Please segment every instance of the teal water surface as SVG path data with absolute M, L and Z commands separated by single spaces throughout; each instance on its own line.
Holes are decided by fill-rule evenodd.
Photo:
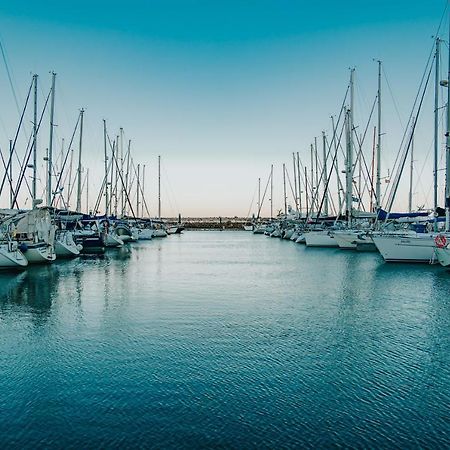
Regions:
M 364 447 L 379 448 L 450 447 L 450 273 L 439 266 L 385 264 L 379 255 L 309 248 L 289 242 L 243 232 L 189 232 L 108 252 L 104 257 L 85 258 L 38 267 L 16 274 L 0 274 L 0 444 L 2 448 L 94 448 L 98 447 L 185 448 L 295 448 Z

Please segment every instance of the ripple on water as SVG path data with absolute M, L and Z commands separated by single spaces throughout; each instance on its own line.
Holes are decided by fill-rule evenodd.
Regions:
M 288 242 L 239 232 L 190 233 L 135 245 L 131 249 L 109 252 L 102 258 L 86 258 L 31 269 L 16 275 L 0 274 L 0 441 L 4 446 L 29 447 L 178 447 L 308 448 L 349 447 L 449 447 L 450 356 L 450 275 L 439 267 L 388 265 L 377 255 L 308 248 Z

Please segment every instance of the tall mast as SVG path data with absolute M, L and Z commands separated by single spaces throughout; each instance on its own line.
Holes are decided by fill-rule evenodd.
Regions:
M 56 73 L 52 71 L 51 103 L 50 116 L 50 134 L 49 139 L 48 162 L 47 187 L 47 206 L 51 206 L 52 200 L 52 177 L 53 161 L 52 163 L 53 157 L 53 139 L 54 117 L 54 112 L 55 90 L 55 83 Z
M 438 169 L 439 147 L 439 97 L 440 75 L 440 40 L 437 36 L 436 40 L 435 63 L 435 77 L 434 108 L 434 211 L 436 212 L 438 205 Z M 437 231 L 437 219 L 434 224 L 435 228 L 435 231 Z
M 137 169 L 137 195 L 136 210 L 137 218 L 139 218 L 139 207 L 140 203 L 139 199 L 140 181 L 140 164 L 138 164 Z
M 144 216 L 144 206 L 145 204 L 147 210 L 147 206 L 145 200 L 145 170 L 146 166 L 144 163 L 143 167 L 142 180 L 142 188 L 141 186 L 142 194 L 142 206 L 141 210 L 142 212 L 142 216 Z
M 131 145 L 131 140 L 128 141 L 127 158 L 127 169 L 126 176 L 125 187 L 126 195 L 128 195 L 130 181 L 129 180 L 130 161 Z M 125 207 L 124 205 L 125 213 L 126 215 L 127 211 L 127 202 L 125 202 Z
M 13 188 L 13 141 L 9 139 L 9 144 L 10 172 L 10 208 L 13 209 L 13 201 L 14 197 Z
M 318 166 L 318 154 L 317 141 L 317 137 L 315 137 L 314 140 L 314 147 L 315 167 L 315 182 L 316 190 L 315 195 L 317 210 L 319 209 L 319 185 Z
M 108 166 L 107 145 L 107 139 L 106 124 L 106 120 L 103 120 L 104 127 L 104 160 L 105 182 L 105 215 L 108 216 L 108 206 L 109 201 L 108 184 Z
M 271 185 L 270 190 L 271 188 L 270 199 L 270 215 L 271 221 L 273 218 L 273 163 L 271 166 L 271 176 L 270 174 Z
M 352 205 L 352 173 L 351 150 L 351 137 L 350 112 L 351 111 L 347 110 L 346 117 L 346 212 L 349 229 L 351 227 Z
M 354 69 L 351 69 L 350 74 L 350 108 L 347 112 L 347 144 L 346 167 L 346 203 L 348 226 L 351 227 L 352 223 L 352 213 L 353 191 L 353 136 L 352 136 L 354 127 L 353 124 L 354 90 Z
M 311 153 L 310 157 L 311 161 L 311 177 L 310 181 L 311 189 L 311 205 L 310 209 L 311 215 L 312 216 L 314 212 L 314 204 L 313 204 L 315 199 L 314 196 L 314 148 L 313 144 L 311 144 L 310 149 L 310 153 Z
M 296 163 L 295 154 L 294 152 L 292 153 L 293 159 L 293 168 L 294 186 L 295 205 L 295 208 L 297 212 L 298 210 L 298 197 L 297 182 Z
M 124 128 L 120 127 L 120 160 L 121 184 L 121 190 L 120 188 L 121 193 L 120 197 L 121 205 L 121 214 L 122 218 L 124 216 L 125 202 L 125 198 L 126 184 L 124 187 L 123 179 L 124 179 L 123 175 L 124 169 L 123 145 L 123 129 Z
M 375 192 L 376 198 L 376 202 L 375 206 L 376 212 L 381 206 L 381 139 L 382 135 L 381 118 L 381 84 L 382 62 L 378 59 L 378 91 L 377 95 L 378 117 L 378 126 L 377 124 L 378 132 L 377 146 L 376 165 L 376 188 Z
M 297 166 L 298 186 L 298 190 L 299 210 L 299 216 L 301 219 L 302 205 L 302 197 L 301 180 L 300 163 L 299 152 L 297 152 Z
M 38 75 L 34 73 L 33 77 L 34 81 L 34 107 L 33 130 L 33 169 L 32 192 L 32 206 L 34 209 L 36 205 L 37 187 L 36 182 L 37 184 L 37 85 Z
M 83 129 L 83 125 L 84 109 L 80 109 L 80 124 L 79 147 L 79 154 L 77 174 L 78 177 L 77 196 L 76 212 L 81 212 L 81 203 L 82 185 L 81 180 L 82 182 L 81 175 L 82 168 L 81 163 L 82 149 Z
M 161 183 L 160 168 L 161 156 L 158 156 L 158 218 L 161 219 Z
M 323 149 L 323 178 L 324 200 L 324 216 L 328 216 L 329 212 L 328 201 L 328 191 L 327 186 L 328 182 L 327 161 L 327 153 L 326 136 L 324 131 L 322 131 Z
M 305 165 L 304 169 L 305 179 L 305 187 L 306 211 L 306 218 L 308 218 L 309 214 L 309 208 L 308 189 L 308 179 L 307 172 L 307 168 Z
M 446 232 L 450 231 L 450 48 L 449 51 L 448 75 L 447 82 L 448 80 L 447 98 L 447 115 L 446 150 L 446 184 L 445 195 L 446 227 Z M 450 38 L 450 24 L 449 26 L 449 40 Z
M 114 198 L 114 214 L 117 218 L 118 214 L 118 186 L 120 167 L 118 161 L 118 157 L 120 157 L 119 136 L 120 135 L 116 135 L 116 146 L 114 155 L 113 160 L 113 164 L 115 167 L 115 177 Z
M 287 204 L 286 185 L 286 170 L 284 162 L 283 164 L 283 183 L 284 201 L 284 207 L 285 217 L 287 217 Z
M 414 126 L 415 120 L 413 116 L 412 121 L 412 125 L 411 134 L 412 132 L 411 141 L 410 172 L 409 196 L 409 211 L 411 214 L 412 210 L 413 188 L 413 180 L 414 158 Z

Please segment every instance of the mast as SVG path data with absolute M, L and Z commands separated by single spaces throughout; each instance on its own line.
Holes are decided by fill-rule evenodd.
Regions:
M 439 97 L 440 75 L 440 40 L 437 36 L 436 40 L 435 63 L 435 81 L 434 104 L 434 173 L 434 209 L 435 214 L 438 206 L 438 169 L 439 147 Z M 437 231 L 437 220 L 435 220 L 434 227 L 435 231 Z
M 143 212 L 143 210 L 144 204 L 147 210 L 147 205 L 145 201 L 145 170 L 146 166 L 144 163 L 143 167 L 142 180 L 142 209 L 141 207 L 142 212 L 142 216 L 144 215 Z
M 86 211 L 89 215 L 89 168 L 87 168 L 86 177 Z
M 292 153 L 293 159 L 293 167 L 294 173 L 293 171 L 294 181 L 294 186 L 295 204 L 295 208 L 297 212 L 298 210 L 298 197 L 297 182 L 296 163 L 295 154 L 294 152 Z
M 122 180 L 120 192 L 121 191 L 120 201 L 121 207 L 121 214 L 122 218 L 124 215 L 125 203 L 125 199 L 126 183 L 124 187 L 123 180 L 124 165 L 123 148 L 123 129 L 124 128 L 120 127 L 120 162 L 121 182 Z
M 447 115 L 446 150 L 446 178 L 445 201 L 445 205 L 446 217 L 445 228 L 447 232 L 450 231 L 450 85 L 448 83 L 447 96 Z M 449 50 L 448 76 L 447 80 L 450 84 L 450 49 Z M 450 38 L 450 24 L 449 26 L 449 40 Z
M 115 177 L 114 198 L 114 214 L 117 218 L 118 214 L 118 184 L 120 172 L 120 167 L 118 161 L 118 155 L 120 158 L 119 135 L 116 135 L 116 146 L 113 161 L 113 166 L 115 166 Z
M 322 131 L 323 147 L 323 175 L 324 197 L 324 216 L 328 216 L 329 212 L 328 203 L 328 193 L 327 186 L 328 182 L 327 161 L 327 155 L 326 136 L 324 131 Z
M 130 160 L 131 144 L 131 140 L 128 141 L 127 158 L 127 167 L 126 178 L 125 187 L 126 195 L 128 195 L 129 187 L 130 182 L 129 180 Z M 127 202 L 125 202 L 125 207 L 124 205 L 125 213 L 126 215 L 127 211 Z
M 310 211 L 312 216 L 314 212 L 314 185 L 314 149 L 313 144 L 311 144 L 310 149 L 310 153 L 311 153 L 310 157 L 311 161 L 311 178 L 310 182 L 311 186 L 311 199 L 312 197 Z
M 409 211 L 411 214 L 412 210 L 413 188 L 413 180 L 414 158 L 414 124 L 415 120 L 413 116 L 412 121 L 412 125 L 411 134 L 412 132 L 411 141 L 411 149 L 410 170 L 410 175 L 409 194 Z
M 137 195 L 136 210 L 137 218 L 139 218 L 139 205 L 140 203 L 139 198 L 140 180 L 140 164 L 138 164 L 137 167 Z
M 308 218 L 309 214 L 309 208 L 308 189 L 308 183 L 307 172 L 307 168 L 305 165 L 304 169 L 305 179 L 305 190 L 306 208 L 306 218 Z
M 36 182 L 37 184 L 37 85 L 38 75 L 34 73 L 33 77 L 34 83 L 34 105 L 33 128 L 33 169 L 32 192 L 32 204 L 33 210 L 36 206 L 36 202 L 37 188 Z
M 13 163 L 13 141 L 9 139 L 9 144 L 10 172 L 10 208 L 13 209 L 13 201 L 14 197 L 13 192 Z
M 287 216 L 287 204 L 286 185 L 286 170 L 284 162 L 283 164 L 283 183 L 284 201 L 284 205 L 285 219 Z
M 350 112 L 351 111 L 347 110 L 346 115 L 346 212 L 348 224 L 349 229 L 351 227 L 352 205 L 352 164 L 351 157 L 352 159 L 351 150 L 351 137 Z
M 104 127 L 104 159 L 105 181 L 105 215 L 108 216 L 108 204 L 109 200 L 108 187 L 108 166 L 107 145 L 107 139 L 106 124 L 106 120 L 103 120 Z
M 273 219 L 273 163 L 271 166 L 271 176 L 270 174 L 271 183 L 270 190 L 271 188 L 270 201 L 270 217 L 272 221 Z
M 160 167 L 161 157 L 159 154 L 158 159 L 158 218 L 161 219 L 161 184 Z
M 315 188 L 316 186 L 315 198 L 316 202 L 317 210 L 319 210 L 319 187 L 318 166 L 318 154 L 317 141 L 317 137 L 314 137 L 314 145 L 315 165 Z
M 52 71 L 51 103 L 50 116 L 50 134 L 49 138 L 48 161 L 47 188 L 47 206 L 51 206 L 52 200 L 52 177 L 53 161 L 52 163 L 53 157 L 53 139 L 54 117 L 54 113 L 55 91 L 55 83 L 56 73 Z
M 299 152 L 297 152 L 297 166 L 298 186 L 298 190 L 299 210 L 299 216 L 301 219 L 302 205 L 302 197 L 301 180 L 300 163 Z
M 347 144 L 346 167 L 346 205 L 348 225 L 350 229 L 352 222 L 352 213 L 353 191 L 353 142 L 352 135 L 354 126 L 353 125 L 354 90 L 354 69 L 351 69 L 350 74 L 350 108 L 347 112 L 347 122 L 346 126 L 347 136 Z
M 378 126 L 377 124 L 378 132 L 377 146 L 376 165 L 376 188 L 375 193 L 376 197 L 376 201 L 375 208 L 377 212 L 380 209 L 381 205 L 381 139 L 382 135 L 381 120 L 381 94 L 382 96 L 381 87 L 381 82 L 382 62 L 378 59 L 378 91 L 377 95 L 378 117 Z
M 81 175 L 82 168 L 81 163 L 82 149 L 83 129 L 83 125 L 84 109 L 80 109 L 80 124 L 79 147 L 79 152 L 78 167 L 77 171 L 78 173 L 77 198 L 76 211 L 81 213 L 81 203 L 82 185 L 81 180 L 82 182 Z
M 261 207 L 261 178 L 258 178 L 258 207 L 257 218 L 259 219 Z

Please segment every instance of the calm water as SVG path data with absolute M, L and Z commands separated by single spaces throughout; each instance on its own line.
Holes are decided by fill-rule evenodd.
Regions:
M 384 264 L 379 255 L 306 248 L 289 242 L 243 232 L 190 232 L 109 252 L 105 257 L 56 263 L 46 267 L 36 267 L 15 275 L 0 274 L 0 447 L 62 447 L 66 448 L 125 447 L 190 448 L 194 447 L 275 448 L 348 446 L 353 447 L 450 447 L 450 273 L 439 267 Z

